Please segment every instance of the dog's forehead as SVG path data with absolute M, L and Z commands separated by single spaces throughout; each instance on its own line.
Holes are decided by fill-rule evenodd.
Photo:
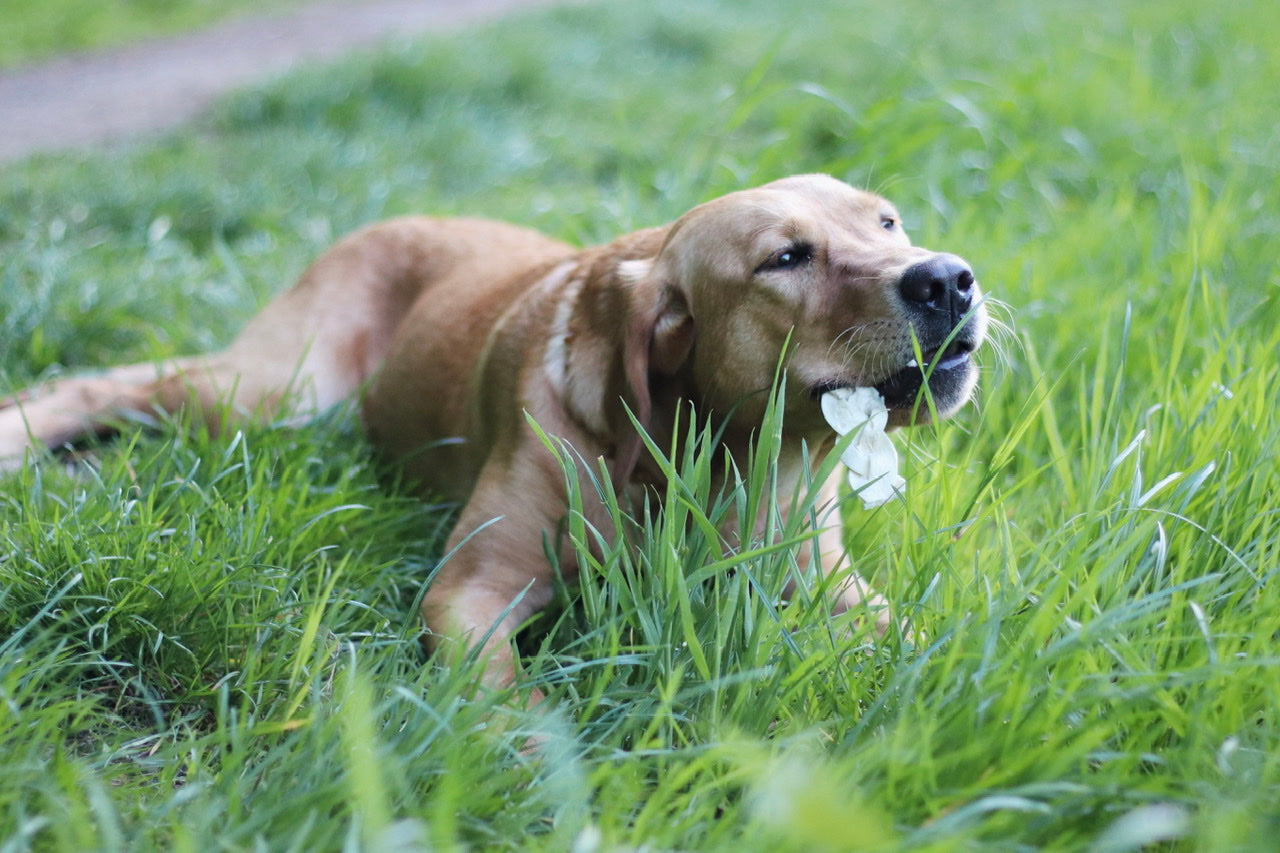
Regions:
M 809 203 L 826 207 L 849 208 L 863 210 L 877 210 L 887 205 L 887 200 L 869 191 L 857 188 L 829 176 L 820 174 L 809 174 L 784 178 L 764 185 L 758 189 L 789 197 L 797 204 Z
M 831 246 L 868 247 L 888 240 L 897 246 L 908 241 L 899 228 L 891 234 L 880 225 L 884 217 L 898 218 L 896 211 L 884 198 L 824 175 L 800 175 L 725 195 L 695 207 L 673 225 L 661 250 L 674 264 L 691 268 L 712 267 L 723 270 L 735 270 L 743 264 L 757 265 L 759 253 L 776 251 L 782 241 L 800 241 Z
M 807 222 L 823 222 L 842 225 L 874 221 L 875 216 L 894 213 L 892 205 L 885 199 L 873 193 L 859 189 L 824 175 L 803 175 L 783 179 L 755 188 L 729 194 L 692 211 L 744 233 L 755 233 L 773 226 Z

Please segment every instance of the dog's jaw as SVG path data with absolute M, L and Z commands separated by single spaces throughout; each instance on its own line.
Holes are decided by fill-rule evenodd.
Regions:
M 872 387 L 881 395 L 889 412 L 889 427 L 897 427 L 928 423 L 934 414 L 940 417 L 947 417 L 963 406 L 969 399 L 977 383 L 978 369 L 972 354 L 981 342 L 966 335 L 963 339 L 952 341 L 945 349 L 925 351 L 922 362 L 914 356 L 905 359 L 900 369 L 886 377 L 852 379 L 843 377 L 826 379 L 810 385 L 810 394 L 815 406 L 825 393 L 840 388 Z M 927 380 L 928 400 L 921 394 Z
M 927 422 L 933 412 L 942 417 L 946 417 L 962 406 L 970 397 L 977 381 L 977 368 L 972 355 L 975 344 L 968 341 L 955 341 L 944 350 L 925 352 L 923 364 L 913 356 L 899 372 L 873 385 L 881 394 L 890 412 L 890 424 L 897 426 Z M 926 383 L 931 404 L 921 395 Z

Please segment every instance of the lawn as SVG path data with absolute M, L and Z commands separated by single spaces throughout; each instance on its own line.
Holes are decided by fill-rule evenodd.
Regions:
M 0 69 L 35 62 L 66 53 L 112 48 L 145 39 L 179 33 L 217 22 L 234 15 L 300 5 L 300 0 L 143 0 L 0 0 L 0 19 L 5 22 L 0 32 Z
M 421 211 L 498 216 L 583 244 L 670 219 L 703 199 L 797 171 L 825 171 L 892 197 L 918 243 L 968 257 L 1012 330 L 984 353 L 981 397 L 949 423 L 896 434 L 910 487 L 905 502 L 848 514 L 852 552 L 924 639 L 874 638 L 800 600 L 774 607 L 789 554 L 767 550 L 724 561 L 697 519 L 724 510 L 714 497 L 669 502 L 639 547 L 596 562 L 523 637 L 525 680 L 550 696 L 532 713 L 468 692 L 474 672 L 434 665 L 420 648 L 416 603 L 439 555 L 451 508 L 413 498 L 374 459 L 343 410 L 298 430 L 257 427 L 217 438 L 172 420 L 134 430 L 63 465 L 51 459 L 0 479 L 0 850 L 952 850 L 1101 849 L 1273 850 L 1280 827 L 1280 416 L 1280 175 L 1280 3 L 1258 0 L 1207 6 L 1195 0 L 856 4 L 826 0 L 578 4 L 308 69 L 225 101 L 195 125 L 159 141 L 104 153 L 33 158 L 0 171 L 0 389 L 74 369 L 208 348 L 224 341 L 337 234 L 379 217 Z M 699 497 L 704 453 L 691 441 L 673 453 L 671 493 Z M 767 498 L 767 429 L 759 464 L 744 472 L 741 495 Z M 530 732 L 546 741 L 539 757 L 520 752 Z

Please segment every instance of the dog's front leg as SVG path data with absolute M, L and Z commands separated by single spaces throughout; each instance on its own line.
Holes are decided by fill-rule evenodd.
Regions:
M 484 685 L 491 688 L 504 688 L 512 685 L 516 676 L 516 663 L 512 640 L 519 626 L 550 601 L 553 589 L 549 579 L 499 561 L 469 558 L 458 552 L 432 583 L 423 600 L 422 613 L 429 632 L 428 640 L 433 652 L 447 662 L 458 663 L 474 648 L 481 659 Z M 530 705 L 540 701 L 543 695 L 535 689 L 530 696 Z
M 553 569 L 543 555 L 543 532 L 556 529 L 555 507 L 563 505 L 563 496 L 537 496 L 516 486 L 523 479 L 504 472 L 502 476 L 483 475 L 447 543 L 446 553 L 450 554 L 423 597 L 422 610 L 433 652 L 447 662 L 459 662 L 473 649 L 481 658 L 484 686 L 501 689 L 510 686 L 516 678 L 516 660 L 511 638 L 523 623 L 549 603 L 554 593 Z M 529 698 L 530 706 L 541 700 L 542 693 L 534 689 Z
M 893 621 L 887 601 L 872 589 L 866 580 L 855 571 L 844 540 L 845 529 L 837 503 L 839 476 L 834 476 L 823 486 L 818 504 L 822 509 L 819 514 L 822 527 L 814 542 L 817 554 L 810 553 L 811 567 L 826 577 L 833 577 L 828 591 L 834 615 L 851 611 L 862 614 L 874 624 L 878 635 L 887 632 Z

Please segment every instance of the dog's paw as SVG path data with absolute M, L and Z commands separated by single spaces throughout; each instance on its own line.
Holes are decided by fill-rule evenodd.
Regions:
M 10 473 L 18 470 L 22 467 L 27 456 L 36 450 L 29 438 L 25 421 L 19 415 L 20 410 L 16 407 L 0 409 L 0 473 Z

